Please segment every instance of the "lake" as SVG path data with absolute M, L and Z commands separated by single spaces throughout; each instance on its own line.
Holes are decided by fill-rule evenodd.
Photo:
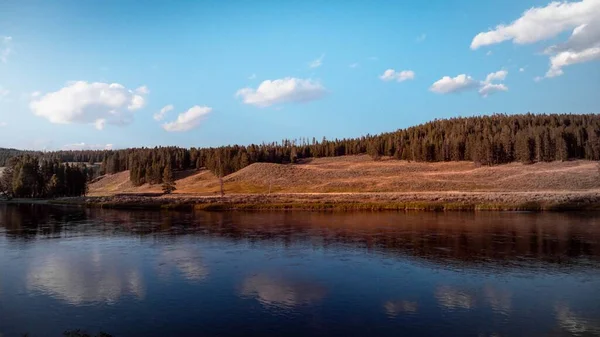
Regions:
M 203 212 L 127 211 L 54 207 L 42 205 L 0 205 L 0 336 L 61 336 L 64 330 L 82 329 L 94 333 L 102 331 L 117 336 L 519 336 L 600 336 L 600 214 L 550 213 L 382 213 L 238 212 L 210 213 Z

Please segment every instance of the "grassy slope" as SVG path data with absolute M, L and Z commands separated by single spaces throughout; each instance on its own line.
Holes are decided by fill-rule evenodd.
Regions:
M 316 193 L 397 192 L 448 192 L 452 191 L 471 192 L 585 191 L 600 190 L 600 176 L 596 162 L 584 161 L 558 162 L 527 165 L 516 163 L 491 167 L 479 167 L 470 162 L 420 163 L 392 160 L 373 161 L 367 156 L 349 156 L 345 157 L 312 159 L 300 164 L 288 165 L 257 163 L 249 166 L 224 178 L 224 182 L 226 193 L 242 193 L 246 194 L 274 192 L 279 193 Z M 219 181 L 213 174 L 207 171 L 177 172 L 177 194 L 213 195 L 219 191 Z M 90 195 L 110 195 L 118 193 L 137 193 L 160 192 L 160 185 L 146 185 L 135 187 L 128 181 L 128 172 L 123 172 L 100 179 L 90 186 Z

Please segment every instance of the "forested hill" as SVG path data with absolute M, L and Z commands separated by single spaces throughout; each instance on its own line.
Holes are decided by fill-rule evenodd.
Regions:
M 9 148 L 0 148 L 0 167 L 6 166 L 10 158 L 11 158 L 23 155 L 29 153 L 34 153 L 41 154 L 41 152 L 25 151 Z
M 144 148 L 101 151 L 62 151 L 37 154 L 65 162 L 102 162 L 101 173 L 113 173 L 129 170 L 131 181 L 137 185 L 145 183 L 161 183 L 163 169 L 169 164 L 173 169 L 189 169 L 205 167 L 220 176 L 227 175 L 255 162 L 288 163 L 310 157 L 327 157 L 362 154 L 368 154 L 376 159 L 381 156 L 392 156 L 399 159 L 415 161 L 473 161 L 486 165 L 492 165 L 519 161 L 524 163 L 576 159 L 600 160 L 600 115 L 595 114 L 507 115 L 498 115 L 437 120 L 405 129 L 373 136 L 369 135 L 358 138 L 327 140 L 318 141 L 314 139 L 285 140 L 280 143 L 265 143 L 258 145 L 184 149 L 174 147 Z M 3 159 L 9 157 L 12 150 L 0 150 L 0 166 Z
M 63 162 L 68 162 L 85 163 L 92 162 L 96 163 L 101 162 L 108 152 L 103 150 L 92 150 L 70 151 L 53 151 L 47 152 L 37 151 L 21 150 L 9 148 L 0 148 L 0 167 L 5 166 L 9 163 L 10 158 L 26 155 L 37 157 L 42 157 L 49 160 L 57 160 Z

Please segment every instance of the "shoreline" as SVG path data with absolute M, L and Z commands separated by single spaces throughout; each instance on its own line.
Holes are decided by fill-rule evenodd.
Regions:
M 130 194 L 49 199 L 14 199 L 10 201 L 0 201 L 0 203 L 17 204 L 33 204 L 66 205 L 95 208 L 118 209 L 231 211 L 288 211 L 292 210 L 313 211 L 535 211 L 600 211 L 600 191 L 587 191 L 507 192 L 405 192 L 365 193 L 285 193 L 263 194 L 230 194 L 223 197 L 211 195 L 183 194 L 162 195 L 158 194 L 153 196 Z

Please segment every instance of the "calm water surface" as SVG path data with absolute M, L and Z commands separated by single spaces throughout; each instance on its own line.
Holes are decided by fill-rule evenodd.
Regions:
M 115 336 L 332 336 L 600 336 L 600 215 L 580 214 L 474 213 L 194 213 L 94 210 L 25 205 L 13 206 L 0 205 L 0 336 L 60 336 L 66 329 L 84 329 L 90 332 L 104 331 Z

